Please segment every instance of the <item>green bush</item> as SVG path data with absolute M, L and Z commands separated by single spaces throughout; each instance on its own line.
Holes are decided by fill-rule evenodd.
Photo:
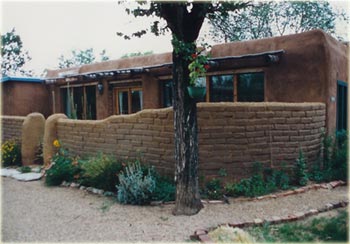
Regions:
M 55 186 L 60 185 L 63 181 L 67 181 L 70 182 L 78 178 L 81 171 L 81 169 L 79 161 L 75 158 L 70 156 L 67 150 L 60 148 L 58 152 L 52 159 L 52 164 L 50 168 L 46 171 L 45 183 L 49 186 Z
M 290 188 L 289 181 L 289 177 L 283 170 L 279 170 L 268 168 L 263 169 L 262 165 L 259 163 L 254 163 L 254 175 L 248 178 L 240 180 L 239 182 L 235 184 L 230 186 L 230 196 L 241 196 L 254 197 L 259 196 L 270 193 L 276 191 L 280 189 L 284 190 Z
M 159 176 L 157 173 L 155 176 L 156 186 L 153 194 L 152 195 L 152 200 L 155 201 L 161 201 L 165 202 L 170 201 L 174 201 L 175 199 L 176 187 L 173 181 L 166 177 Z
M 21 147 L 19 143 L 18 143 L 14 140 L 8 140 L 3 143 L 1 149 L 1 162 L 3 167 L 13 166 L 17 166 L 21 165 Z
M 339 180 L 348 181 L 347 171 L 348 173 L 348 138 L 347 131 L 343 130 L 336 133 L 335 136 L 329 136 L 323 135 L 323 158 L 320 158 L 313 166 L 309 178 L 317 182 L 326 182 L 334 180 Z
M 32 171 L 30 167 L 28 166 L 23 166 L 18 169 L 21 173 L 28 173 Z
M 119 202 L 125 204 L 142 205 L 150 203 L 156 187 L 156 182 L 155 177 L 151 173 L 149 169 L 147 175 L 144 175 L 139 161 L 129 164 L 124 170 L 124 171 L 119 174 L 119 185 L 116 186 L 118 190 L 117 198 Z
M 305 158 L 303 153 L 301 149 L 300 148 L 298 159 L 296 160 L 295 169 L 295 179 L 297 184 L 301 186 L 305 186 L 309 180 L 307 172 L 307 166 Z
M 118 175 L 123 167 L 121 163 L 116 160 L 112 159 L 112 157 L 104 154 L 100 152 L 97 156 L 89 158 L 81 163 L 82 172 L 81 175 L 80 183 L 85 186 L 89 186 L 93 187 L 107 191 L 115 191 L 115 185 L 119 184 Z
M 214 178 L 212 179 L 206 183 L 204 195 L 210 199 L 212 199 L 217 200 L 222 198 L 224 193 L 224 188 L 223 188 L 221 180 L 217 178 Z

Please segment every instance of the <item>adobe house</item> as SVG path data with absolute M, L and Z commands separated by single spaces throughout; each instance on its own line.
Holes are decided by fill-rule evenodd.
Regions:
M 45 84 L 43 79 L 30 77 L 11 77 L 5 76 L 1 78 L 2 97 L 1 101 L 2 111 L 2 115 L 8 115 L 25 116 L 33 112 L 38 112 L 42 114 L 47 118 L 51 113 L 51 105 L 47 103 L 50 99 L 48 88 Z
M 347 129 L 347 86 L 349 78 L 349 46 L 336 40 L 321 30 L 315 30 L 304 33 L 263 39 L 222 44 L 213 46 L 211 52 L 211 60 L 213 64 L 207 73 L 206 82 L 207 92 L 203 102 L 321 102 L 326 104 L 327 113 L 326 120 L 326 125 L 329 132 L 339 129 Z M 54 113 L 62 112 L 67 113 L 68 103 L 73 102 L 77 111 L 77 117 L 81 119 L 102 119 L 114 114 L 127 114 L 134 113 L 143 109 L 168 107 L 172 105 L 171 75 L 172 69 L 172 60 L 171 53 L 160 54 L 116 60 L 80 66 L 80 67 L 57 70 L 48 70 L 45 82 L 50 88 L 50 93 Z

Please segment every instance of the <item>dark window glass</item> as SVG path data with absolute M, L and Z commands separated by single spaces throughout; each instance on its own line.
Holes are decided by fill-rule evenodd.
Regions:
M 131 97 L 132 103 L 131 107 L 132 109 L 132 113 L 135 113 L 141 110 L 142 110 L 142 91 L 140 90 L 132 90 L 131 93 Z
M 83 108 L 84 98 L 83 91 L 83 87 L 74 87 L 73 90 L 73 97 L 74 105 L 77 115 L 77 119 L 83 119 Z
M 126 114 L 130 113 L 128 111 L 128 91 L 119 91 L 118 94 L 119 113 L 120 114 Z
M 164 81 L 160 81 L 162 82 L 162 86 L 163 102 L 163 107 L 171 107 L 172 105 L 173 93 L 172 89 L 173 81 L 171 80 L 168 80 Z
M 64 114 L 68 115 L 68 112 L 70 112 L 69 110 L 68 101 L 67 88 L 61 88 L 61 95 L 62 101 L 61 99 L 63 111 Z
M 209 82 L 210 95 L 209 100 L 211 102 L 218 102 L 227 101 L 232 102 L 233 100 L 233 75 L 221 75 L 219 76 L 211 76 Z
M 85 87 L 86 91 L 86 119 L 95 120 L 96 118 L 96 86 L 87 86 Z
M 240 102 L 263 102 L 264 100 L 264 74 L 262 73 L 247 73 L 245 74 L 238 74 L 237 77 L 237 100 Z
M 347 83 L 340 81 L 338 81 L 337 90 L 337 129 L 338 131 L 343 130 L 347 130 Z

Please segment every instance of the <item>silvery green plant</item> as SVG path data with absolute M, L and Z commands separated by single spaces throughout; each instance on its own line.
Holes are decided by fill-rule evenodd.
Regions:
M 116 186 L 118 190 L 117 198 L 120 203 L 126 204 L 141 205 L 149 203 L 151 200 L 152 195 L 155 190 L 156 186 L 156 181 L 149 169 L 147 175 L 144 175 L 140 164 L 137 160 L 136 162 L 129 164 L 125 169 L 125 171 L 120 173 L 118 177 L 119 177 L 119 185 Z

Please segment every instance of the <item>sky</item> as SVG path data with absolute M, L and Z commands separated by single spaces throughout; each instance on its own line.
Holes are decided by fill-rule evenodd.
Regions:
M 137 18 L 127 15 L 123 6 L 117 4 L 117 0 L 113 1 L 26 1 L 15 1 L 3 0 L 1 4 L 1 33 L 9 32 L 15 27 L 17 35 L 19 34 L 23 42 L 24 49 L 28 51 L 32 59 L 25 67 L 27 69 L 33 69 L 38 76 L 46 69 L 56 69 L 59 63 L 58 59 L 60 55 L 69 56 L 72 49 L 81 49 L 94 48 L 97 56 L 104 48 L 108 56 L 112 59 L 116 59 L 128 53 L 153 51 L 155 53 L 171 52 L 171 37 L 169 33 L 164 36 L 155 37 L 152 33 L 140 38 L 134 38 L 128 41 L 116 35 L 116 32 L 132 33 L 132 32 L 150 26 L 151 20 L 144 18 Z M 335 6 L 349 10 L 349 4 L 344 0 L 333 2 Z M 203 32 L 207 32 L 208 27 L 204 27 Z M 341 26 L 341 32 L 346 31 Z

